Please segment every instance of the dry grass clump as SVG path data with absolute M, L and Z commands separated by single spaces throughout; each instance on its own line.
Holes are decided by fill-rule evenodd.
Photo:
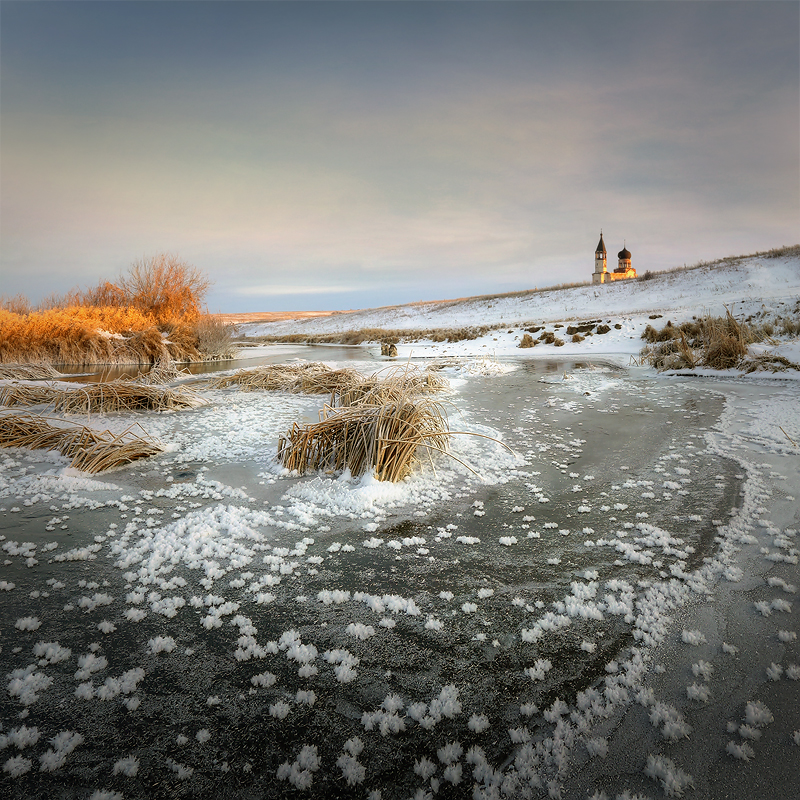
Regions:
M 692 368 L 699 366 L 717 370 L 730 369 L 741 365 L 748 352 L 748 344 L 763 340 L 763 334 L 747 324 L 736 319 L 727 308 L 725 317 L 706 317 L 676 326 L 668 321 L 663 329 L 657 330 L 648 324 L 641 337 L 651 344 L 642 351 L 643 359 L 658 369 L 671 369 Z
M 59 390 L 51 386 L 46 386 L 22 384 L 11 384 L 0 388 L 0 405 L 8 407 L 23 406 L 28 406 L 51 403 Z
M 49 364 L 30 364 L 28 365 L 0 365 L 0 379 L 11 380 L 42 380 L 59 379 L 65 376 Z
M 748 351 L 748 344 L 753 341 L 747 325 L 736 320 L 726 308 L 726 318 L 705 318 L 703 334 L 704 341 L 703 366 L 720 370 L 736 367 Z
M 139 385 L 126 381 L 115 381 L 71 389 L 65 389 L 53 386 L 29 386 L 15 384 L 0 388 L 0 405 L 8 407 L 52 404 L 54 411 L 66 413 L 115 412 L 124 411 L 157 411 L 190 409 L 206 403 L 198 395 L 184 388 L 176 389 L 160 386 Z
M 450 386 L 446 378 L 436 374 L 434 369 L 421 370 L 408 364 L 380 371 L 350 385 L 344 385 L 338 391 L 338 398 L 332 398 L 332 403 L 341 407 L 360 404 L 377 405 L 411 399 L 445 390 Z
M 81 425 L 62 427 L 51 425 L 41 417 L 30 415 L 10 415 L 0 415 L 0 446 L 55 450 L 71 460 L 71 466 L 82 471 L 93 474 L 117 467 L 133 461 L 148 457 L 162 451 L 160 446 L 148 438 L 136 435 L 128 431 L 115 435 L 107 431 L 100 432 Z
M 537 341 L 533 339 L 530 333 L 525 333 L 522 338 L 518 346 L 520 348 L 530 348 L 534 347 L 537 343 Z
M 217 389 L 237 385 L 244 391 L 269 390 L 277 390 L 295 393 L 318 394 L 332 394 L 350 386 L 365 381 L 365 376 L 353 369 L 333 369 L 320 362 L 307 363 L 268 365 L 245 370 L 240 370 L 233 374 L 214 379 L 210 383 L 211 388 Z
M 209 386 L 215 389 L 238 385 L 242 391 L 275 390 L 308 394 L 325 394 L 333 396 L 331 402 L 341 406 L 364 402 L 377 403 L 384 399 L 395 398 L 401 395 L 418 395 L 442 390 L 448 386 L 447 380 L 429 370 L 422 371 L 410 366 L 396 367 L 367 376 L 353 369 L 334 369 L 321 362 L 270 365 L 244 370 L 212 380 Z
M 742 365 L 746 373 L 757 371 L 784 372 L 790 369 L 800 371 L 800 365 L 797 364 L 782 356 L 775 354 L 763 353 L 747 359 Z
M 445 411 L 440 404 L 426 398 L 414 401 L 399 400 L 378 405 L 361 404 L 339 408 L 324 407 L 319 423 L 300 426 L 295 424 L 279 442 L 277 458 L 284 467 L 302 474 L 310 470 L 340 471 L 347 468 L 354 477 L 373 469 L 377 480 L 397 482 L 406 477 L 418 462 L 418 451 L 420 447 L 430 456 L 432 451 L 446 452 L 449 435 Z
M 132 382 L 152 386 L 163 386 L 171 382 L 187 377 L 191 376 L 190 371 L 178 369 L 174 362 L 167 358 L 158 360 L 155 364 L 148 372 L 144 372 L 132 379 Z

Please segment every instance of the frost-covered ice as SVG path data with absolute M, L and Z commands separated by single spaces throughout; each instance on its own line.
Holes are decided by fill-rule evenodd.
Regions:
M 45 451 L 0 450 L 0 587 L 2 591 L 0 777 L 13 798 L 56 795 L 67 783 L 81 796 L 143 798 L 156 785 L 167 795 L 271 791 L 275 797 L 524 797 L 659 796 L 719 798 L 766 778 L 774 796 L 785 796 L 797 749 L 798 632 L 796 498 L 800 496 L 800 408 L 796 381 L 760 376 L 690 381 L 627 365 L 640 331 L 661 300 L 675 322 L 747 290 L 753 311 L 793 282 L 785 263 L 768 282 L 756 267 L 743 271 L 741 287 L 712 280 L 656 299 L 646 281 L 604 293 L 581 292 L 571 313 L 611 321 L 609 333 L 587 338 L 588 345 L 525 353 L 498 330 L 495 357 L 440 362 L 452 385 L 445 402 L 452 428 L 484 435 L 453 437 L 454 460 L 437 457 L 399 485 L 330 474 L 290 475 L 274 463 L 277 438 L 294 422 L 315 418 L 325 398 L 203 389 L 210 404 L 178 415 L 107 415 L 101 424 L 118 431 L 137 421 L 169 446 L 164 454 L 93 479 L 67 472 L 64 458 Z M 369 373 L 380 366 L 369 346 L 356 350 L 315 348 L 310 357 L 345 359 Z M 465 355 L 493 340 L 422 345 L 420 355 Z M 542 321 L 561 321 L 535 297 L 519 314 Z M 487 309 L 475 306 L 464 325 L 486 321 Z

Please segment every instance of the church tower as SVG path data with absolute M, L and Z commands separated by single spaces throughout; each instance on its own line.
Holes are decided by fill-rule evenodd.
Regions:
M 617 272 L 626 272 L 632 269 L 631 260 L 632 254 L 624 245 L 622 250 L 618 254 L 618 263 Z
M 595 252 L 595 267 L 593 275 L 593 283 L 596 284 L 606 282 L 608 274 L 607 265 L 607 253 L 601 230 L 599 242 Z

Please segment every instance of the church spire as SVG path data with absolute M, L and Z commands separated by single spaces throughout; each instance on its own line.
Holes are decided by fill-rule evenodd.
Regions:
M 601 230 L 599 243 L 596 249 L 596 254 L 601 254 L 605 256 L 607 252 L 603 239 L 602 230 Z

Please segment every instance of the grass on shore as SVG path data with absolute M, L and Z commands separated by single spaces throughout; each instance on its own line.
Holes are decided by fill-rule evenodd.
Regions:
M 218 318 L 201 311 L 201 302 L 210 284 L 198 271 L 174 256 L 163 254 L 137 262 L 114 284 L 106 282 L 87 290 L 74 290 L 63 296 L 50 297 L 35 308 L 21 295 L 0 302 L 0 364 L 37 364 L 82 365 L 128 363 L 151 364 L 161 361 L 184 362 L 231 358 L 232 329 Z
M 800 334 L 800 319 L 796 316 L 786 316 L 776 320 L 749 318 L 745 320 L 737 320 L 726 307 L 726 315 L 722 317 L 707 316 L 674 326 L 670 320 L 659 331 L 648 324 L 642 334 L 642 338 L 648 343 L 642 350 L 642 360 L 660 370 L 689 369 L 700 367 L 718 370 L 737 368 L 750 372 L 762 369 L 777 371 L 799 367 L 783 357 L 764 354 L 751 357 L 748 346 L 757 343 L 778 344 L 773 335 L 795 336 Z

